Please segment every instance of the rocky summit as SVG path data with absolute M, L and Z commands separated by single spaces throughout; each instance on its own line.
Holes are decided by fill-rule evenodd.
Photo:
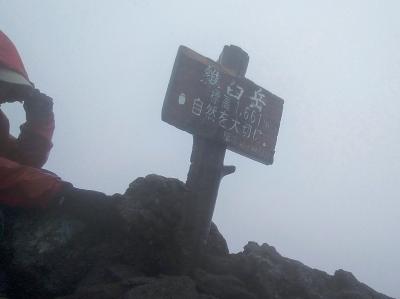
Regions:
M 7 214 L 6 232 L 1 242 L 1 268 L 8 280 L 7 298 L 110 299 L 317 299 L 389 299 L 389 297 L 379 293 L 359 281 L 349 272 L 338 270 L 333 276 L 321 271 L 310 268 L 297 261 L 281 256 L 271 245 L 249 242 L 240 253 L 230 254 L 225 240 L 213 223 L 203 258 L 196 268 L 186 272 L 189 251 L 187 247 L 188 221 L 185 210 L 194 197 L 179 180 L 153 175 L 134 180 L 123 195 L 118 195 L 118 209 L 126 221 L 126 225 L 121 227 L 112 223 L 93 225 L 93 220 L 86 222 L 56 209 L 49 211 L 12 211 Z

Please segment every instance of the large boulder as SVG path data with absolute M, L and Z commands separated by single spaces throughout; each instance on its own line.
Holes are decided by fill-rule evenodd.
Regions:
M 41 211 L 13 211 L 12 222 L 8 224 L 6 234 L 1 244 L 1 268 L 8 278 L 8 298 L 58 298 L 71 299 L 86 298 L 109 299 L 113 298 L 130 299 L 152 298 L 219 299 L 261 299 L 318 298 L 337 299 L 341 298 L 382 299 L 390 298 L 376 292 L 358 281 L 351 273 L 340 270 L 332 276 L 304 265 L 299 262 L 281 256 L 272 246 L 250 242 L 240 254 L 230 254 L 226 242 L 215 224 L 211 225 L 210 234 L 204 254 L 197 267 L 188 273 L 186 263 L 191 252 L 187 242 L 189 232 L 186 208 L 194 198 L 181 181 L 154 175 L 133 181 L 124 195 L 117 195 L 118 210 L 127 224 L 124 228 L 104 225 L 93 226 L 93 221 L 85 222 L 65 213 L 61 210 Z

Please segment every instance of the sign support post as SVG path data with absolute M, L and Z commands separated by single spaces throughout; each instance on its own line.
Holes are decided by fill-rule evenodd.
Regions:
M 192 152 L 190 161 L 191 163 L 186 184 L 189 190 L 193 192 L 195 196 L 195 200 L 191 206 L 189 212 L 192 229 L 193 227 L 192 238 L 192 245 L 195 252 L 191 253 L 195 255 L 194 259 L 198 259 L 207 241 L 219 187 L 221 180 L 224 176 L 235 172 L 235 166 L 224 166 L 224 159 L 227 147 L 226 145 L 198 135 L 194 135 Z M 239 47 L 231 45 L 232 46 L 225 46 L 220 56 L 218 61 L 221 65 L 230 70 L 238 77 L 244 77 L 248 65 L 249 59 L 248 54 Z
M 165 98 L 162 111 L 162 120 L 193 135 L 193 146 L 186 186 L 194 195 L 194 200 L 188 203 L 184 227 L 185 235 L 182 248 L 184 249 L 182 263 L 183 272 L 190 272 L 201 259 L 204 247 L 207 241 L 220 183 L 223 177 L 236 171 L 234 166 L 224 166 L 224 160 L 226 149 L 230 150 L 266 165 L 271 165 L 273 161 L 283 108 L 283 100 L 245 77 L 249 59 L 248 54 L 237 46 L 225 46 L 217 62 L 203 56 L 184 46 L 180 46 L 175 61 Z

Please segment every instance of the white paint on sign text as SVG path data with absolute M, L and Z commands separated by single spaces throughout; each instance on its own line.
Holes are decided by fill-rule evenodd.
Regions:
M 204 78 L 208 84 L 212 86 L 216 86 L 218 84 L 220 77 L 220 73 L 215 66 L 211 65 L 208 65 L 204 72 Z
M 206 108 L 206 113 L 205 111 L 206 117 L 207 119 L 213 122 L 215 122 L 217 115 L 218 107 L 214 105 L 210 104 L 208 104 Z
M 239 127 L 241 123 L 238 120 L 234 119 L 233 122 L 232 126 L 228 129 L 231 130 L 233 130 L 237 133 L 235 134 L 239 134 L 240 130 Z
M 219 120 L 219 124 L 222 128 L 227 129 L 228 129 L 227 123 L 229 122 L 229 114 L 225 111 L 221 111 L 220 113 Z
M 222 104 L 222 108 L 228 112 L 230 112 L 230 103 L 231 105 L 230 98 L 226 95 L 224 95 L 224 98 Z
M 193 104 L 192 109 L 192 113 L 197 116 L 199 116 L 201 115 L 204 103 L 200 98 L 195 98 Z
M 232 81 L 227 87 L 227 95 L 235 99 L 239 102 L 244 92 L 244 90 L 241 86 L 237 85 L 235 81 Z
M 264 99 L 266 96 L 262 91 L 262 90 L 260 87 L 259 89 L 255 91 L 254 95 L 251 97 L 250 98 L 251 102 L 250 107 L 256 109 L 261 113 L 262 110 L 264 106 L 266 106 Z
M 213 89 L 211 93 L 210 98 L 211 104 L 216 106 L 218 104 L 221 94 L 221 93 L 220 89 Z
M 243 137 L 248 138 L 250 138 L 252 130 L 252 125 L 248 123 L 244 124 L 246 125 L 243 125 L 242 129 Z

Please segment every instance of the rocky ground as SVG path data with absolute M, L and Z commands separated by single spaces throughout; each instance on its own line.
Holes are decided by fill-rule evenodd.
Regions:
M 9 279 L 9 298 L 110 299 L 255 299 L 391 299 L 360 282 L 349 272 L 338 270 L 333 276 L 321 271 L 310 268 L 297 261 L 282 257 L 271 245 L 249 242 L 239 254 L 230 254 L 224 239 L 213 223 L 204 258 L 196 269 L 189 272 L 185 271 L 188 253 L 186 246 L 185 207 L 193 198 L 181 181 L 153 175 L 135 180 L 129 187 L 120 203 L 119 210 L 129 225 L 123 229 L 110 225 L 90 225 L 58 210 L 44 212 L 17 212 L 12 225 L 8 223 L 8 230 L 1 244 L 1 267 Z

